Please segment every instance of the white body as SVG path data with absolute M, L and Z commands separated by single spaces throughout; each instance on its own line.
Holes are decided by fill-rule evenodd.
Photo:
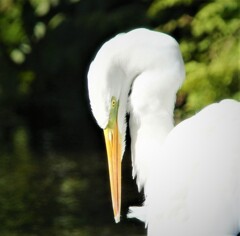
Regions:
M 146 201 L 146 223 L 148 223 L 148 235 L 155 236 L 159 235 L 168 236 L 176 235 L 181 236 L 236 236 L 240 229 L 240 103 L 230 100 L 225 100 L 218 104 L 214 104 L 209 106 L 193 117 L 181 123 L 170 132 L 164 143 L 159 149 L 159 155 L 151 168 L 151 174 L 147 182 L 146 189 L 147 196 Z

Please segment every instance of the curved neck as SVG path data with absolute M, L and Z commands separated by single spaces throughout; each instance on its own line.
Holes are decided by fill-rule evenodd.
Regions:
M 173 117 L 173 113 L 176 94 L 176 90 L 168 90 L 164 85 L 159 82 L 157 86 L 153 86 L 155 78 L 153 76 L 146 78 L 146 75 L 139 75 L 134 82 L 132 88 L 132 92 L 129 99 L 129 107 L 130 119 L 129 123 L 131 139 L 131 150 L 133 170 L 133 177 L 137 176 L 137 183 L 139 191 L 143 187 L 144 187 L 148 178 L 149 172 L 148 172 L 150 165 L 156 163 L 156 158 L 161 158 L 160 153 L 161 148 L 167 136 L 173 127 L 174 126 Z

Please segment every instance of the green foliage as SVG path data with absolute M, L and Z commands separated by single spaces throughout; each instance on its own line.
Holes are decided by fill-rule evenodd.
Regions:
M 180 9 L 173 19 L 168 18 L 158 22 L 163 22 L 158 25 L 157 29 L 161 30 L 176 36 L 178 38 L 185 62 L 186 68 L 186 75 L 187 79 L 180 93 L 188 97 L 184 111 L 192 113 L 213 102 L 219 101 L 224 98 L 232 98 L 240 100 L 239 47 L 239 38 L 240 24 L 238 3 L 234 0 L 224 1 L 226 0 L 202 1 L 172 0 L 160 1 L 162 0 L 155 0 L 149 10 L 149 15 L 155 20 L 166 12 L 171 12 L 177 7 Z

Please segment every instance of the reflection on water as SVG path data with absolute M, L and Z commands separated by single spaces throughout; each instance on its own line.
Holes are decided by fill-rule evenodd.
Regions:
M 0 215 L 0 235 L 14 236 L 19 235 L 96 235 L 145 235 L 144 225 L 136 221 L 126 219 L 127 207 L 132 204 L 138 204 L 141 202 L 136 190 L 135 181 L 131 181 L 130 158 L 126 157 L 123 163 L 123 200 L 122 221 L 118 224 L 114 223 L 112 212 L 106 158 L 104 153 L 83 153 L 79 152 L 71 153 L 58 153 L 48 149 L 48 152 L 36 153 L 30 150 L 26 129 L 20 128 L 15 133 L 12 148 L 1 152 L 0 157 L 0 204 L 1 208 Z

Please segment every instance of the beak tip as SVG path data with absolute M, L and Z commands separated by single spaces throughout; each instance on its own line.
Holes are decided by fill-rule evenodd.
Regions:
M 119 214 L 114 217 L 115 221 L 115 223 L 119 223 L 120 221 L 120 215 Z

